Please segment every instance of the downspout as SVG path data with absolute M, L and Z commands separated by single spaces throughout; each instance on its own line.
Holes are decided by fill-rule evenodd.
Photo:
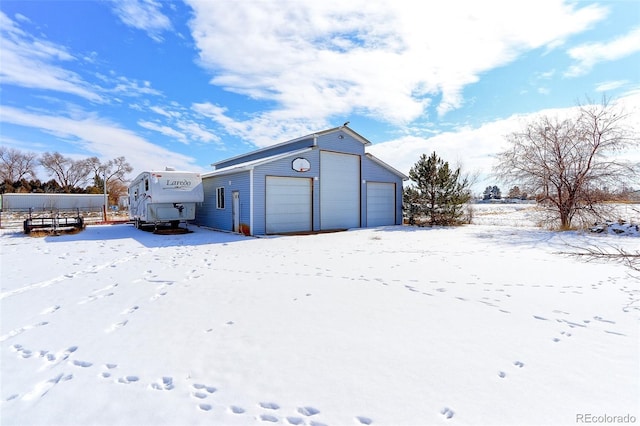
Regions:
M 312 178 L 312 217 L 311 222 L 312 220 L 311 227 L 312 231 L 321 230 L 321 226 L 320 224 L 316 230 L 315 224 L 315 220 L 314 213 L 315 208 L 316 191 L 315 187 L 317 181 L 319 185 L 320 175 L 320 167 L 318 167 L 318 171 L 317 178 Z M 317 134 L 314 134 L 313 141 L 313 147 L 314 149 L 318 147 L 318 138 Z M 320 195 L 319 186 L 318 186 L 317 196 L 318 202 L 318 212 L 320 211 Z M 320 154 L 318 151 L 318 165 L 320 160 Z M 321 215 L 318 214 L 318 219 L 321 219 Z
M 249 196 L 250 204 L 249 208 L 250 210 L 250 224 L 249 222 L 250 235 L 254 236 L 254 170 L 253 166 L 250 170 L 250 192 Z

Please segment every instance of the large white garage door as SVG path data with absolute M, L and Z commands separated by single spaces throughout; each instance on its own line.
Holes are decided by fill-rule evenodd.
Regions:
M 367 182 L 367 226 L 371 227 L 395 224 L 395 185 L 391 183 Z
M 274 177 L 270 176 L 266 178 L 266 234 L 278 233 L 308 231 L 312 230 L 312 179 L 306 178 Z
M 321 151 L 320 162 L 320 224 L 322 230 L 360 227 L 360 157 L 356 155 Z

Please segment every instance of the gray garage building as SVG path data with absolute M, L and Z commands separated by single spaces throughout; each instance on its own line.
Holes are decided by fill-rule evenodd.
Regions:
M 365 151 L 365 147 L 371 145 L 369 141 L 345 125 L 302 137 L 215 163 L 213 172 L 202 174 L 205 200 L 197 210 L 196 221 L 199 225 L 254 235 L 323 231 L 402 224 L 402 201 L 403 183 L 408 177 Z

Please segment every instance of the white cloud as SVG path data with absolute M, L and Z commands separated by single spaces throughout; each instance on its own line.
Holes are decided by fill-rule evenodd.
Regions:
M 597 63 L 612 61 L 620 59 L 636 53 L 640 52 L 640 28 L 636 28 L 628 33 L 611 41 L 607 42 L 587 43 L 573 48 L 568 51 L 568 55 L 577 62 L 565 72 L 565 76 L 572 77 L 583 75 L 591 70 Z
M 172 118 L 178 116 L 180 116 L 180 113 L 175 112 L 171 111 L 168 111 L 164 108 L 157 106 L 151 106 L 150 109 L 152 111 L 167 118 Z
M 129 26 L 146 32 L 150 38 L 158 42 L 164 41 L 161 34 L 166 31 L 171 30 L 172 26 L 168 17 L 162 13 L 162 3 L 152 0 L 114 0 L 112 3 L 114 12 L 120 19 L 125 24 Z
M 18 13 L 17 12 L 14 16 L 17 21 L 25 22 L 30 23 L 31 21 L 30 19 L 22 14 Z
M 30 36 L 20 29 L 17 24 L 0 11 L 0 43 L 2 47 L 2 66 L 0 66 L 0 81 L 4 84 L 10 84 L 23 87 L 55 91 L 77 95 L 90 101 L 99 102 L 104 101 L 97 88 L 83 80 L 80 75 L 61 66 L 60 62 L 73 62 L 77 59 L 64 47 L 57 45 L 46 40 Z
M 53 43 L 43 38 L 38 38 L 23 31 L 16 22 L 8 18 L 4 13 L 0 12 L 0 43 L 2 47 L 2 66 L 0 66 L 0 83 L 9 84 L 34 89 L 46 90 L 75 95 L 93 102 L 102 103 L 108 103 L 117 99 L 109 98 L 110 95 L 131 96 L 152 95 L 156 96 L 162 93 L 153 88 L 149 81 L 143 81 L 133 80 L 123 76 L 117 76 L 113 72 L 108 75 L 98 73 L 92 76 L 96 82 L 90 82 L 79 73 L 70 69 L 72 67 L 82 70 L 82 61 L 89 63 L 96 62 L 97 52 L 92 52 L 90 56 L 84 55 L 81 61 L 77 58 L 64 46 Z
M 327 123 L 321 120 L 315 121 L 297 118 L 294 111 L 281 110 L 263 113 L 256 117 L 245 121 L 235 120 L 227 115 L 228 109 L 207 102 L 193 104 L 192 110 L 201 116 L 209 119 L 223 128 L 226 133 L 247 141 L 256 146 L 263 147 L 311 133 L 317 129 L 329 127 Z
M 109 160 L 123 155 L 135 170 L 146 170 L 156 168 L 162 169 L 169 164 L 188 170 L 198 170 L 194 158 L 172 152 L 148 141 L 130 130 L 124 129 L 113 123 L 91 116 L 87 116 L 83 118 L 70 118 L 39 113 L 34 113 L 7 106 L 0 105 L 0 120 L 5 123 L 34 128 L 69 140 L 80 148 L 85 150 L 89 156 L 97 156 L 104 160 Z
M 220 142 L 220 138 L 214 133 L 205 127 L 204 125 L 191 120 L 179 120 L 176 122 L 176 126 L 188 134 L 192 140 L 196 140 L 207 143 L 208 142 Z
M 255 99 L 273 102 L 278 106 L 262 115 L 252 117 L 248 127 L 260 127 L 260 121 L 275 116 L 282 116 L 311 123 L 321 123 L 332 117 L 345 117 L 354 112 L 391 123 L 405 125 L 424 115 L 428 106 L 438 99 L 437 110 L 440 115 L 460 107 L 464 101 L 462 89 L 478 80 L 480 74 L 514 60 L 522 52 L 542 47 L 552 48 L 559 45 L 569 36 L 584 30 L 605 16 L 607 10 L 596 5 L 567 4 L 558 0 L 535 2 L 495 2 L 459 1 L 433 3 L 402 0 L 379 2 L 357 0 L 346 2 L 337 0 L 284 2 L 279 1 L 235 2 L 231 8 L 227 2 L 206 2 L 194 0 L 188 2 L 195 11 L 190 25 L 200 56 L 200 63 L 213 73 L 212 83 Z
M 143 120 L 138 121 L 138 125 L 142 127 L 162 134 L 168 137 L 173 138 L 183 143 L 188 143 L 188 139 L 185 134 L 174 129 L 168 126 L 162 125 L 154 122 Z
M 460 164 L 467 173 L 479 173 L 479 180 L 473 190 L 480 191 L 487 186 L 497 183 L 491 175 L 494 164 L 495 155 L 506 148 L 505 135 L 523 128 L 524 124 L 544 115 L 561 117 L 575 113 L 575 107 L 569 108 L 542 110 L 531 114 L 521 115 L 516 115 L 484 124 L 477 128 L 461 129 L 457 131 L 443 133 L 427 138 L 408 136 L 375 144 L 367 149 L 368 151 L 408 175 L 410 169 L 418 160 L 423 153 L 428 155 L 434 151 L 443 159 L 453 165 Z M 640 123 L 640 89 L 616 100 L 624 112 L 629 115 L 628 122 L 631 126 L 635 126 L 636 131 L 640 131 L 637 123 Z M 640 152 L 625 153 L 627 160 L 640 162 Z
M 618 80 L 616 81 L 612 81 L 602 82 L 598 84 L 595 90 L 598 92 L 605 92 L 614 90 L 624 86 L 628 84 L 630 82 L 626 80 Z
M 161 92 L 151 87 L 151 83 L 147 81 L 140 82 L 135 80 L 131 80 L 123 76 L 115 78 L 114 85 L 113 89 L 107 89 L 111 92 L 117 94 L 130 96 L 151 95 L 160 95 Z
M 213 142 L 216 143 L 221 143 L 220 137 L 202 123 L 202 116 L 208 117 L 200 111 L 196 107 L 191 111 L 174 103 L 162 106 L 154 105 L 149 107 L 150 110 L 161 116 L 160 119 L 165 120 L 169 125 L 163 125 L 145 120 L 138 121 L 139 125 L 148 129 L 153 130 L 175 139 L 183 143 L 188 144 L 192 141 L 197 141 L 207 143 Z M 192 112 L 196 112 L 195 116 Z

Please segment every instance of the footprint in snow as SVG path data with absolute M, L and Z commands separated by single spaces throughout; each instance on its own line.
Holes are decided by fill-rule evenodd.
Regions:
M 73 374 L 65 375 L 61 372 L 60 374 L 48 380 L 43 381 L 39 383 L 30 391 L 23 396 L 23 400 L 32 400 L 32 399 L 45 396 L 52 388 L 58 384 L 73 379 Z
M 515 367 L 520 368 L 524 367 L 524 363 L 520 361 L 514 361 L 513 364 Z M 497 375 L 501 378 L 505 378 L 507 374 L 503 371 L 499 371 Z
M 128 322 L 128 320 L 125 320 L 120 322 L 112 324 L 109 328 L 105 330 L 108 333 L 113 332 L 120 328 L 124 327 Z
M 245 413 L 245 411 L 242 407 L 236 406 L 230 406 L 229 409 L 230 412 L 236 414 L 241 414 Z
M 317 414 L 321 412 L 317 409 L 313 407 L 308 406 L 306 407 L 300 407 L 297 409 L 298 413 L 299 413 L 305 416 L 312 416 Z
M 204 384 L 197 383 L 192 385 L 193 387 L 194 388 L 198 390 L 203 390 L 210 394 L 216 392 L 217 390 L 215 387 L 206 385 Z
M 162 377 L 161 383 L 157 382 L 158 383 L 153 383 L 149 386 L 153 389 L 158 390 L 172 390 L 174 387 L 173 383 L 173 379 L 172 377 L 164 376 L 166 377 Z
M 15 344 L 11 346 L 12 350 L 18 353 L 18 356 L 24 358 L 30 358 L 32 355 L 32 351 L 23 347 L 23 346 L 19 344 Z
M 262 408 L 272 410 L 277 410 L 281 407 L 276 403 L 270 402 L 262 402 L 258 405 Z
M 453 417 L 455 413 L 450 408 L 446 407 L 445 407 L 439 412 L 447 419 L 449 419 Z
M 55 356 L 52 354 L 47 350 L 41 350 L 37 352 L 39 357 L 48 360 L 46 361 L 51 361 L 55 360 Z
M 55 305 L 46 309 L 41 312 L 41 315 L 50 314 L 56 312 L 57 310 L 61 308 L 61 306 L 59 305 Z
M 154 301 L 160 298 L 161 297 L 166 295 L 168 293 L 165 291 L 163 291 L 156 294 L 149 299 L 152 301 Z
M 135 382 L 139 381 L 139 377 L 137 376 L 124 376 L 126 377 L 122 377 L 117 380 L 117 383 L 126 384 L 134 383 Z
M 117 366 L 117 364 L 109 363 L 105 364 L 104 363 L 104 367 L 109 370 L 115 369 Z M 107 371 L 103 371 L 100 375 L 100 377 L 105 378 L 109 378 L 111 377 L 111 373 Z
M 139 306 L 135 305 L 137 306 L 132 306 L 132 307 L 122 312 L 122 315 L 131 314 L 138 310 L 139 308 Z
M 10 331 L 9 333 L 4 335 L 0 337 L 0 342 L 4 341 L 10 338 L 14 337 L 27 331 L 34 328 L 44 326 L 50 324 L 46 321 L 43 321 L 36 324 L 23 326 Z
M 60 354 L 59 352 L 58 356 L 57 356 L 50 354 L 47 355 L 47 360 L 51 362 L 56 362 L 50 366 L 50 368 L 61 363 L 62 362 L 68 359 L 78 348 L 77 346 L 70 346 Z
M 374 421 L 370 418 L 361 416 L 357 416 L 356 419 L 360 424 L 367 425 L 371 425 L 373 422 Z

